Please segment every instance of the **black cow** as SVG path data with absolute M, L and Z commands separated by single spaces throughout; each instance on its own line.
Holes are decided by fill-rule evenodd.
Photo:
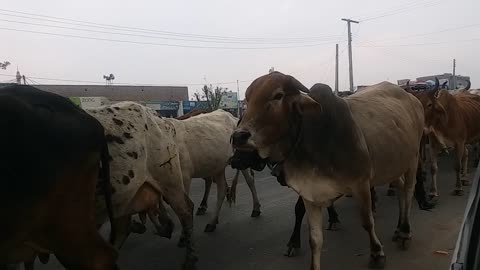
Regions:
M 2 216 L 0 224 L 0 264 L 32 262 L 37 254 L 46 254 L 53 253 L 67 269 L 82 269 L 109 270 L 117 268 L 115 264 L 117 253 L 101 236 L 97 230 L 95 219 L 95 196 L 97 181 L 101 175 L 101 188 L 105 193 L 106 203 L 110 218 L 112 218 L 110 185 L 109 156 L 103 128 L 100 123 L 66 98 L 25 85 L 12 85 L 0 89 L 0 148 L 2 152 L 0 166 L 1 175 L 0 202 L 0 212 Z

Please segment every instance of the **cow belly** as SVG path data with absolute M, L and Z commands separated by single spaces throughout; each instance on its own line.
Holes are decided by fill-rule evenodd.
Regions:
M 350 189 L 343 187 L 343 188 L 336 184 L 335 180 L 322 176 L 315 175 L 314 173 L 297 173 L 289 174 L 286 171 L 286 179 L 287 184 L 301 196 L 306 200 L 321 205 L 329 204 L 329 201 L 345 193 L 350 193 Z

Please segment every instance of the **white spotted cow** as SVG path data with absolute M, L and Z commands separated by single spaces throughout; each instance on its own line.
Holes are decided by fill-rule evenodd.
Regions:
M 183 186 L 181 159 L 183 155 L 184 147 L 177 145 L 177 136 L 183 137 L 172 123 L 157 116 L 153 110 L 133 102 L 121 102 L 116 104 L 85 110 L 91 115 L 95 117 L 104 127 L 109 144 L 113 210 L 117 229 L 114 245 L 118 248 L 122 246 L 130 231 L 130 223 L 131 215 L 154 209 L 159 203 L 162 197 L 167 201 L 179 218 L 183 228 L 182 242 L 186 247 L 186 256 L 184 269 L 195 269 L 197 258 L 194 247 L 193 236 L 193 204 Z M 97 194 L 97 222 L 102 225 L 107 219 L 105 207 L 101 194 Z

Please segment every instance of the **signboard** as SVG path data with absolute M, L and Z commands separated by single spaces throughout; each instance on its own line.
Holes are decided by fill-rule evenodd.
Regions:
M 102 106 L 106 104 L 108 100 L 104 97 L 69 97 L 69 98 L 72 102 L 78 106 L 79 106 L 84 109 L 87 108 L 93 108 Z
M 222 97 L 219 108 L 232 109 L 234 109 L 238 107 L 238 97 L 236 92 L 235 92 L 229 91 L 231 92 L 226 92 Z
M 185 111 L 189 111 L 195 108 L 196 107 L 196 103 L 198 102 L 195 101 L 183 101 L 182 103 L 184 112 Z
M 178 110 L 179 108 L 179 103 L 176 101 L 148 101 L 150 102 L 146 102 L 146 106 L 151 108 L 155 110 Z
M 69 97 L 70 100 L 76 105 L 81 107 L 81 102 L 79 97 Z
M 190 111 L 194 109 L 208 109 L 208 102 L 206 101 L 183 101 L 183 110 L 186 111 Z

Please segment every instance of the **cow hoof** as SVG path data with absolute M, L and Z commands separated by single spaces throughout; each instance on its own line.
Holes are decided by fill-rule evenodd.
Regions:
M 400 238 L 398 242 L 399 247 L 400 249 L 405 251 L 409 249 L 411 241 L 411 238 Z
M 295 257 L 298 253 L 297 248 L 293 247 L 294 246 L 289 246 L 285 254 L 284 255 L 284 256 L 289 257 Z
M 372 255 L 371 254 L 370 259 L 368 266 L 371 269 L 382 269 L 385 267 L 386 261 L 386 256 L 384 255 Z
M 45 254 L 41 253 L 37 255 L 39 256 L 38 257 L 41 263 L 42 262 L 43 264 L 47 264 L 49 262 L 50 254 L 46 253 Z
M 251 214 L 251 217 L 259 217 L 261 213 L 261 211 L 259 210 L 253 210 Z
M 341 227 L 339 222 L 329 222 L 329 226 L 328 226 L 327 230 L 332 231 L 338 231 L 342 228 Z
M 204 232 L 211 232 L 215 231 L 216 227 L 216 225 L 214 224 L 207 224 L 205 228 Z
M 471 185 L 470 181 L 466 180 L 462 180 L 462 185 L 465 186 L 470 186 Z
M 197 210 L 196 214 L 197 216 L 201 216 L 206 214 L 206 210 L 208 210 L 204 207 L 199 207 Z
M 171 239 L 172 234 L 174 229 L 174 225 L 173 222 L 169 221 L 167 224 L 163 224 L 159 227 L 157 227 L 157 235 L 158 235 L 165 238 L 170 239 Z
M 431 200 L 430 202 L 428 201 L 419 202 L 419 208 L 422 210 L 430 210 L 434 208 L 437 203 L 437 201 L 435 200 Z
M 464 191 L 462 190 L 454 190 L 452 193 L 453 196 L 462 196 L 464 195 Z
M 184 263 L 182 267 L 182 270 L 195 270 L 197 269 L 196 264 L 196 262 L 194 261 L 188 261 Z
M 392 189 L 388 189 L 387 194 L 387 196 L 395 196 L 395 191 Z
M 400 238 L 399 233 L 399 231 L 395 231 L 393 237 L 392 235 L 392 240 L 393 242 L 397 242 Z
M 146 226 L 143 224 L 135 220 L 131 222 L 130 227 L 130 231 L 133 233 L 140 234 L 144 234 L 146 231 Z

